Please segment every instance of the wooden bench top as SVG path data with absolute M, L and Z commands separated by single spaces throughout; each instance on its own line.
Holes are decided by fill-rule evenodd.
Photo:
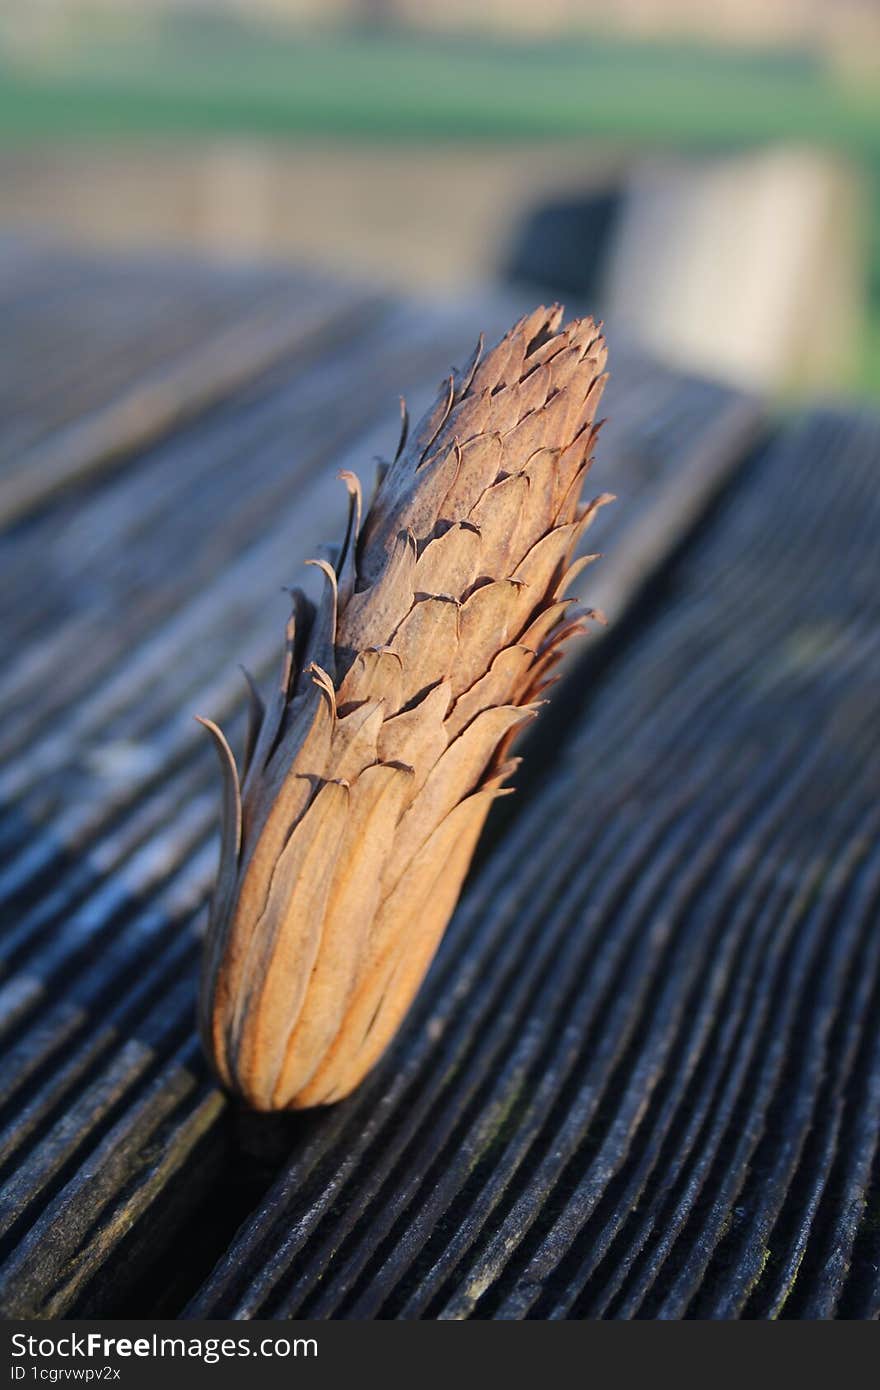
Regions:
M 569 671 L 527 752 L 517 795 L 498 806 L 440 956 L 393 1051 L 354 1097 L 329 1111 L 266 1118 L 239 1113 L 213 1086 L 194 1036 L 197 941 L 217 854 L 215 765 L 195 712 L 243 730 L 242 662 L 262 678 L 275 662 L 288 584 L 345 513 L 338 467 L 354 467 L 369 486 L 375 454 L 394 449 L 398 393 L 416 408 L 481 329 L 499 333 L 513 315 L 508 301 L 431 306 L 293 271 L 217 270 L 173 260 L 113 262 L 0 244 L 0 536 L 3 972 L 0 988 L 0 1310 L 7 1316 L 391 1317 L 874 1316 L 880 1311 L 877 1139 L 880 1116 L 880 795 L 876 415 L 826 407 L 774 426 L 751 398 L 616 350 L 595 484 L 621 498 L 602 515 L 602 562 L 585 573 L 584 594 L 608 610 L 613 625 Z

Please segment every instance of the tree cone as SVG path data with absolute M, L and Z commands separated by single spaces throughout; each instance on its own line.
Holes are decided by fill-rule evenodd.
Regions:
M 562 310 L 541 308 L 517 324 L 487 356 L 480 345 L 465 368 L 451 375 L 409 441 L 405 408 L 398 456 L 384 470 L 362 528 L 360 486 L 352 474 L 342 474 L 351 496 L 346 534 L 332 563 L 322 560 L 323 594 L 317 606 L 295 591 L 278 685 L 265 706 L 251 681 L 251 721 L 241 780 L 224 734 L 207 719 L 223 770 L 222 843 L 206 941 L 200 1007 L 204 1047 L 222 1085 L 260 1111 L 328 1104 L 350 1093 L 387 1048 L 418 990 L 451 915 L 489 808 L 517 764 L 505 755 L 518 728 L 534 715 L 563 641 L 598 613 L 573 609 L 563 592 L 585 560 L 570 563 L 578 542 L 607 495 L 580 507 L 581 484 L 590 465 L 606 359 L 605 342 L 591 318 L 561 326 Z

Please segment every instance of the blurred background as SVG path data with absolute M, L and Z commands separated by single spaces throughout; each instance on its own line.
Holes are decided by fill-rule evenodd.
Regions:
M 0 8 L 0 236 L 14 234 L 100 248 L 196 251 L 200 256 L 241 261 L 307 263 L 440 297 L 500 284 L 529 299 L 547 294 L 598 309 L 616 330 L 670 362 L 777 395 L 826 392 L 874 395 L 880 390 L 880 0 L 616 0 L 487 0 L 4 0 Z

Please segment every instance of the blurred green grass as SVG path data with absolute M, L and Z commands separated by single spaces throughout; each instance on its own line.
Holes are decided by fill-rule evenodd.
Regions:
M 868 320 L 855 388 L 880 393 L 880 84 L 846 77 L 809 52 L 761 52 L 683 44 L 649 44 L 583 37 L 531 45 L 386 33 L 366 35 L 335 33 L 301 35 L 202 20 L 197 24 L 164 22 L 134 31 L 82 28 L 36 56 L 0 50 L 0 139 L 7 143 L 240 134 L 279 139 L 317 135 L 394 140 L 592 138 L 651 148 L 706 151 L 737 149 L 777 141 L 807 143 L 837 151 L 863 171 L 867 193 L 869 258 Z

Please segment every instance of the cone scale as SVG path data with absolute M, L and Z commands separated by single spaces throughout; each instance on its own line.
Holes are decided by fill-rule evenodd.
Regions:
M 222 1085 L 258 1111 L 332 1104 L 352 1091 L 381 1056 L 399 1028 L 440 943 L 489 809 L 518 763 L 506 756 L 512 739 L 537 710 L 564 642 L 598 613 L 575 609 L 565 591 L 589 557 L 571 562 L 580 540 L 607 494 L 581 505 L 581 486 L 592 461 L 606 357 L 604 340 L 591 318 L 562 325 L 562 310 L 541 308 L 521 321 L 486 355 L 480 344 L 465 368 L 451 375 L 411 437 L 405 420 L 396 459 L 385 469 L 363 523 L 360 487 L 353 474 L 341 474 L 349 492 L 348 526 L 332 563 L 318 560 L 324 592 L 316 605 L 295 591 L 279 678 L 265 705 L 252 682 L 249 732 L 241 773 L 221 731 L 207 719 L 223 772 L 221 855 L 205 944 L 200 1005 L 203 1046 Z

